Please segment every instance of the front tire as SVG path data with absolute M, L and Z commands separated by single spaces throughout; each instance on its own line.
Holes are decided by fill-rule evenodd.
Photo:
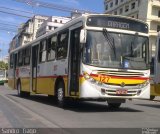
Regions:
M 150 98 L 150 100 L 154 100 L 155 98 L 155 96 L 151 95 Z
M 56 102 L 58 106 L 59 107 L 63 108 L 65 105 L 65 92 L 64 88 L 65 90 L 63 82 L 59 82 L 57 86 L 56 93 Z
M 108 107 L 112 109 L 119 109 L 119 108 L 121 105 L 121 103 L 108 103 Z

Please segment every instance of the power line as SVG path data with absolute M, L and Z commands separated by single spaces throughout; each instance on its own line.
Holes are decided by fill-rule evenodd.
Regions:
M 5 26 L 5 25 L 17 28 L 19 26 L 17 25 L 11 24 L 1 23 L 0 21 L 0 25 Z
M 41 7 L 53 9 L 61 10 L 62 11 L 70 12 L 85 13 L 94 13 L 91 11 L 81 9 L 71 8 L 72 7 L 62 6 L 57 4 L 44 2 L 36 0 L 12 0 L 15 1 L 27 4 L 27 5 Z
M 21 12 L 31 14 L 33 15 L 33 12 L 22 10 L 16 9 L 5 7 L 0 6 L 0 8 L 9 10 Z
M 32 18 L 29 16 L 27 16 L 15 13 L 8 12 L 4 11 L 0 11 L 2 13 L 9 14 L 22 17 L 27 18 Z
M 21 25 L 19 23 L 15 23 L 11 22 L 13 23 L 11 24 L 12 23 L 8 21 L 4 21 L 4 19 L 2 18 L 0 18 L 0 22 L 6 24 L 7 24 L 11 25 L 9 24 L 13 25 L 17 26 Z M 3 20 L 2 21 L 2 19 L 3 19 Z
M 18 32 L 12 29 L 0 28 L 0 31 L 4 31 L 11 32 L 15 32 L 13 33 Z
M 8 27 L 4 27 L 0 26 L 0 29 L 4 29 L 16 31 L 17 29 L 10 28 Z

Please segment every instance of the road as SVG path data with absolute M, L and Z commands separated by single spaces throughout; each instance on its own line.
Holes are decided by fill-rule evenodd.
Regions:
M 78 129 L 79 128 L 95 128 L 91 130 L 95 132 L 96 128 L 124 128 L 122 129 L 117 129 L 119 132 L 125 128 L 130 128 L 128 131 L 137 130 L 132 128 L 141 128 L 138 130 L 141 134 L 142 128 L 160 128 L 160 99 L 158 96 L 154 101 L 144 100 L 136 100 L 128 101 L 122 105 L 120 109 L 116 110 L 109 109 L 106 102 L 82 102 L 77 105 L 71 106 L 67 108 L 63 109 L 64 108 L 59 108 L 55 105 L 53 101 L 46 96 L 42 95 L 33 95 L 28 98 L 21 98 L 17 96 L 17 92 L 15 90 L 11 90 L 4 86 L 0 86 L 0 124 L 0 128 L 55 128 L 51 132 L 60 130 L 56 128 L 70 128 L 70 129 L 74 128 Z M 133 131 L 129 133 L 134 133 Z

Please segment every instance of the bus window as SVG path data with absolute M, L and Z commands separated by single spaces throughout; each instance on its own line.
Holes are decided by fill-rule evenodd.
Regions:
M 45 62 L 46 58 L 46 40 L 44 40 L 40 43 L 40 46 L 39 59 L 40 64 L 41 62 Z
M 22 50 L 18 52 L 18 66 L 22 66 L 23 64 L 23 50 Z
M 68 43 L 68 32 L 68 31 L 61 34 L 60 33 L 58 37 L 57 52 L 57 59 L 62 59 L 67 57 L 67 53 Z
M 57 41 L 57 36 L 54 35 L 54 36 L 48 39 L 48 43 L 47 52 L 47 59 L 48 61 L 56 59 L 55 58 L 56 45 Z
M 30 63 L 30 47 L 29 47 L 25 49 L 24 52 L 24 65 L 29 65 Z
M 13 66 L 13 54 L 11 54 L 10 57 L 10 67 L 12 70 Z

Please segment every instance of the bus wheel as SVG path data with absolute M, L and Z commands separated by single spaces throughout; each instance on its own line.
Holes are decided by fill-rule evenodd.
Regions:
M 121 103 L 108 103 L 108 107 L 112 109 L 118 109 L 121 105 Z
M 31 94 L 29 92 L 25 92 L 21 90 L 21 83 L 19 81 L 17 85 L 17 90 L 18 96 L 23 97 L 27 97 Z
M 154 100 L 155 98 L 155 96 L 151 95 L 150 98 L 150 100 Z
M 60 107 L 64 107 L 65 105 L 64 91 L 64 84 L 61 82 L 59 82 L 57 86 L 56 93 L 56 101 L 58 106 Z

